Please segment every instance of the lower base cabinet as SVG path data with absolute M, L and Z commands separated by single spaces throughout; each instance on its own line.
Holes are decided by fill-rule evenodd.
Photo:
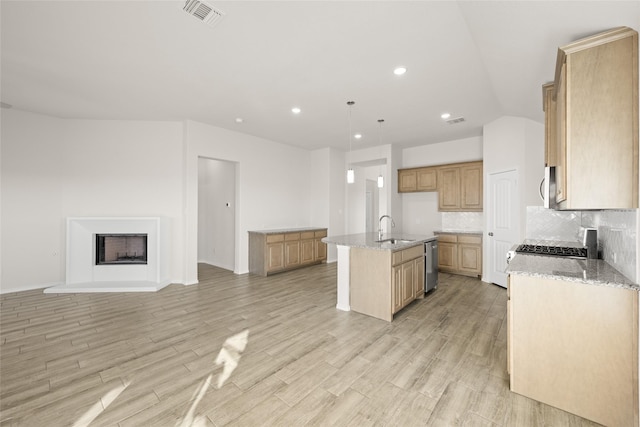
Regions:
M 633 290 L 522 275 L 510 275 L 508 282 L 507 326 L 508 370 L 510 377 L 510 388 L 514 392 L 607 426 L 638 426 L 638 292 Z
M 249 272 L 263 276 L 319 263 L 326 261 L 327 255 L 326 244 L 320 240 L 327 235 L 327 229 L 297 229 L 295 230 L 260 231 L 249 231 Z
M 393 252 L 389 251 L 359 248 L 351 247 L 350 252 L 350 310 L 388 321 L 393 321 L 393 315 L 417 298 L 424 298 L 424 244 Z
M 471 234 L 447 234 L 438 234 L 438 267 L 439 271 L 475 277 L 480 277 L 482 274 L 482 239 L 481 235 Z

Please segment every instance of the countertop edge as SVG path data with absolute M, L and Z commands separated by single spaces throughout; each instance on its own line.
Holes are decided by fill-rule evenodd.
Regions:
M 437 240 L 436 236 L 425 236 L 396 233 L 384 234 L 382 239 L 410 239 L 410 242 L 404 242 L 395 244 L 376 242 L 379 239 L 377 233 L 363 233 L 359 234 L 336 236 L 330 236 L 324 237 L 321 241 L 325 243 L 335 244 L 339 246 L 345 246 L 355 248 L 394 252 L 424 244 L 426 242 Z

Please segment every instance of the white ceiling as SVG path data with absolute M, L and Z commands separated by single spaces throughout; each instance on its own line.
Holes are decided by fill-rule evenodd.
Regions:
M 542 122 L 541 85 L 553 79 L 557 47 L 582 37 L 621 25 L 640 30 L 640 1 L 252 1 L 207 1 L 227 15 L 214 29 L 182 11 L 183 1 L 1 1 L 1 100 L 14 108 L 67 118 L 154 120 L 177 120 L 190 119 L 309 149 L 328 147 L 348 148 L 347 101 L 354 100 L 352 130 L 363 133 L 364 139 L 353 142 L 353 149 L 379 144 L 380 136 L 377 119 L 384 119 L 381 142 L 412 146 L 481 135 L 483 125 L 503 115 L 519 116 Z M 439 118 L 442 111 L 466 118 L 462 124 L 448 125 Z M 408 72 L 399 78 L 391 72 L 398 65 L 406 65 Z M 295 117 L 290 109 L 298 105 L 303 112 Z

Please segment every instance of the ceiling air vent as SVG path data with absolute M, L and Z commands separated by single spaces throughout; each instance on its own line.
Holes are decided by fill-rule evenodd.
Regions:
M 449 125 L 460 123 L 465 121 L 464 117 L 456 117 L 458 118 L 454 118 L 447 120 L 446 119 L 446 123 L 451 124 Z
M 200 20 L 201 21 L 212 27 L 216 25 L 225 15 L 225 13 L 204 2 L 197 0 L 187 0 L 183 8 L 184 11 Z

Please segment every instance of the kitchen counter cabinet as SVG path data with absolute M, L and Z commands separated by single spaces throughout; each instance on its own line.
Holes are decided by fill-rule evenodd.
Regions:
M 263 276 L 319 263 L 326 261 L 326 244 L 320 240 L 328 235 L 326 228 L 307 228 L 303 229 L 291 229 L 256 231 L 249 231 L 249 272 Z
M 638 291 L 626 288 L 591 285 L 580 282 L 510 274 L 508 282 L 508 365 L 510 388 L 514 392 L 605 425 L 618 426 L 638 426 Z
M 430 192 L 437 191 L 437 167 L 422 167 L 420 168 L 402 169 L 398 170 L 398 193 L 411 192 Z
M 483 210 L 483 161 L 478 161 L 470 162 L 404 169 L 398 169 L 398 193 L 438 191 L 438 210 L 458 212 L 467 211 L 477 212 Z
M 554 84 L 543 85 L 543 95 L 545 115 L 546 154 L 545 158 L 548 165 L 556 166 L 556 197 L 559 209 L 579 210 L 584 209 L 633 209 L 638 207 L 638 33 L 630 28 L 622 27 L 582 39 L 558 49 Z
M 474 162 L 462 163 L 439 167 L 437 180 L 438 184 L 438 211 L 483 211 L 483 162 Z
M 474 277 L 480 277 L 482 274 L 482 238 L 480 234 L 475 234 L 463 233 L 459 234 L 451 233 L 438 234 L 438 268 L 440 271 Z
M 382 251 L 356 247 L 352 247 L 350 251 L 350 302 L 351 310 L 387 321 L 393 321 L 393 315 L 417 298 L 424 298 L 424 245 L 420 244 L 398 251 Z

